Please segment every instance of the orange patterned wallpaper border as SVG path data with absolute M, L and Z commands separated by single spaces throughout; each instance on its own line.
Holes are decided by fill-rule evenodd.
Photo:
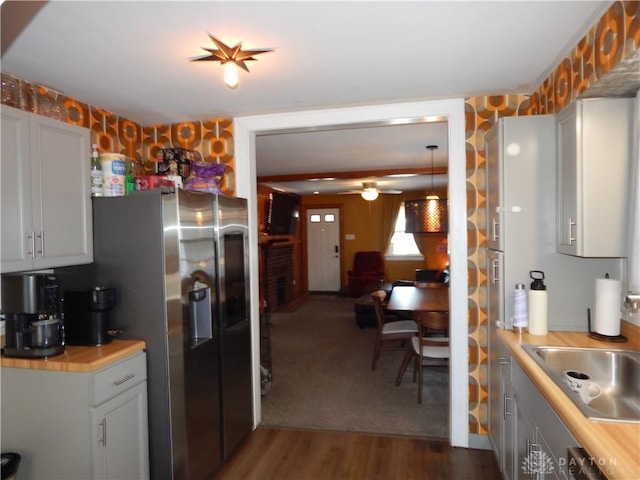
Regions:
M 224 118 L 216 118 L 203 121 L 183 122 L 167 125 L 142 126 L 131 120 L 98 107 L 94 107 L 41 86 L 2 73 L 2 104 L 8 105 L 38 114 L 90 129 L 91 143 L 97 144 L 100 152 L 115 152 L 123 154 L 139 163 L 149 165 L 156 157 L 158 149 L 168 147 L 180 147 L 198 151 L 204 160 L 211 163 L 221 163 L 227 166 L 220 187 L 223 194 L 235 195 L 234 145 L 233 138 L 233 120 Z

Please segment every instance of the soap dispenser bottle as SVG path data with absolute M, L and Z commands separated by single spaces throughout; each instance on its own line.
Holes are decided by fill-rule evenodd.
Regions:
M 546 335 L 548 332 L 548 305 L 547 288 L 544 282 L 545 277 L 543 271 L 530 271 L 530 275 L 532 282 L 527 296 L 528 312 L 528 330 L 531 335 Z

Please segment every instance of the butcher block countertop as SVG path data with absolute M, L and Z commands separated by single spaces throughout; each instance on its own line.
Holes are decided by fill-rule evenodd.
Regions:
M 144 341 L 115 339 L 110 343 L 99 346 L 66 346 L 64 353 L 44 359 L 36 359 L 0 357 L 0 366 L 8 368 L 18 368 L 73 372 L 90 372 L 100 369 L 145 349 L 146 345 Z
M 629 339 L 625 343 L 607 343 L 589 338 L 587 333 L 577 332 L 550 332 L 544 336 L 535 336 L 527 334 L 520 335 L 508 330 L 498 330 L 499 335 L 521 367 L 537 387 L 549 404 L 563 421 L 577 440 L 592 458 L 604 462 L 600 467 L 610 480 L 625 480 L 640 479 L 640 423 L 604 422 L 587 419 L 566 395 L 537 364 L 521 346 L 526 344 L 560 346 L 607 348 L 640 349 L 640 328 L 623 321 L 622 333 Z

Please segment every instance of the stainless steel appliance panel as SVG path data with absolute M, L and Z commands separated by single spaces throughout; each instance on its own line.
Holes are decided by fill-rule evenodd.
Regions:
M 221 447 L 219 352 L 218 335 L 212 322 L 214 306 L 210 292 L 215 290 L 214 213 L 211 194 L 178 190 L 179 200 L 178 248 L 179 276 L 181 290 L 180 303 L 180 325 L 175 325 L 184 335 L 182 342 L 184 366 L 184 399 L 188 455 L 188 479 L 211 479 L 220 464 L 222 456 Z
M 229 457 L 242 440 L 249 434 L 253 427 L 253 397 L 251 335 L 249 314 L 248 221 L 246 199 L 222 196 L 216 196 L 217 225 L 215 238 L 218 276 L 219 302 L 218 309 L 221 328 L 222 374 L 223 440 L 223 455 L 225 459 Z

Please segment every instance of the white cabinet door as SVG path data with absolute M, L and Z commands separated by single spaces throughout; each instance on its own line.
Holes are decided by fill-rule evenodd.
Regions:
M 93 421 L 94 461 L 94 478 L 107 480 L 138 479 L 149 479 L 148 457 L 147 398 L 147 383 L 143 382 L 99 406 L 93 409 L 92 417 Z
M 625 257 L 626 243 L 625 235 L 629 200 L 629 178 L 631 162 L 632 124 L 633 98 L 595 98 L 577 100 L 557 114 L 558 187 L 557 252 L 584 257 Z
M 491 445 L 501 470 L 504 470 L 504 444 L 505 440 L 504 421 L 505 393 L 504 388 L 506 371 L 510 357 L 506 354 L 506 350 L 498 339 L 496 323 L 502 318 L 503 291 L 500 273 L 503 253 L 495 250 L 487 250 L 487 308 L 489 335 L 488 403 L 489 411 L 488 432 Z
M 577 255 L 577 229 L 576 222 L 578 217 L 577 186 L 576 128 L 575 109 L 566 111 L 557 116 L 558 140 L 558 192 L 557 196 L 558 208 L 557 241 L 557 252 Z
M 92 221 L 90 191 L 89 130 L 39 116 L 33 116 L 31 123 L 31 159 L 36 170 L 32 178 L 32 195 L 35 207 L 40 206 L 39 210 L 34 210 L 34 229 L 41 232 L 41 252 L 36 256 L 35 263 L 36 268 L 48 268 L 57 266 L 81 264 L 93 262 Z
M 515 435 L 516 445 L 514 463 L 514 478 L 526 480 L 533 480 L 537 479 L 537 474 L 540 470 L 539 462 L 541 461 L 542 455 L 536 443 L 536 431 L 518 403 L 518 396 L 515 394 L 514 406 L 515 410 L 514 414 L 515 418 Z
M 500 469 L 505 479 L 514 480 L 515 430 L 515 406 L 511 382 L 512 358 L 504 344 L 497 339 L 491 346 L 490 355 L 490 368 L 489 431 L 490 441 Z
M 1 145 L 0 168 L 1 247 L 0 251 L 2 267 L 2 271 L 12 271 L 19 270 L 32 259 L 31 243 L 28 238 L 32 231 L 31 174 L 29 159 L 29 123 L 30 115 L 26 112 L 16 109 L 3 106 L 1 110 Z
M 505 480 L 514 480 L 518 478 L 517 455 L 517 432 L 516 428 L 517 422 L 517 411 L 513 388 L 505 375 L 501 376 L 501 389 L 503 393 L 503 441 L 502 456 L 503 460 L 502 471 Z
M 503 152 L 501 146 L 501 140 L 503 136 L 504 125 L 503 121 L 499 121 L 488 133 L 486 137 L 485 151 L 486 163 L 486 197 L 487 219 L 486 223 L 487 227 L 487 248 L 497 250 L 504 250 L 504 243 L 502 233 L 502 210 L 499 208 L 503 205 L 504 199 L 503 157 Z
M 2 215 L 1 222 L 2 257 L 1 272 L 9 272 L 90 263 L 93 259 L 91 200 L 89 190 L 89 130 L 8 107 L 2 107 L 2 153 L 0 170 Z

